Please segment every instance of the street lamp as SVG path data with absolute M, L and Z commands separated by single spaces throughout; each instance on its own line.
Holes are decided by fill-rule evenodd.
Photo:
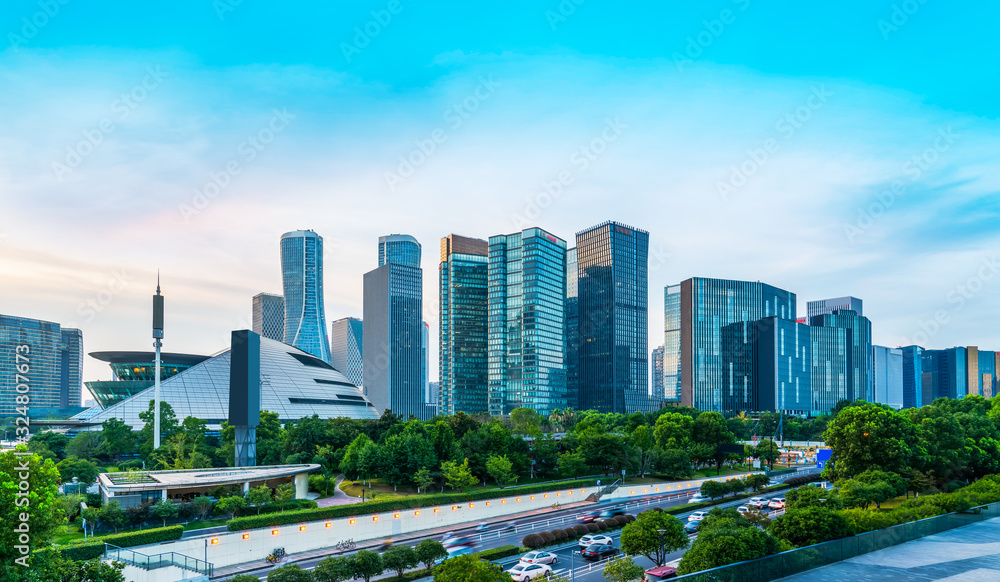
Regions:
M 669 530 L 659 529 L 656 531 L 659 533 L 660 541 L 660 556 L 663 561 L 665 561 L 666 555 L 665 557 L 664 544 L 664 535 Z M 662 562 L 657 564 L 658 567 L 662 566 Z

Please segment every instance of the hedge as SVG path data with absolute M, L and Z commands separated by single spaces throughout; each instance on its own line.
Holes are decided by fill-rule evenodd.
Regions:
M 514 545 L 506 545 L 476 553 L 476 556 L 485 560 L 492 561 L 517 555 L 521 553 L 521 548 Z
M 310 521 L 348 517 L 378 513 L 386 513 L 401 510 L 462 503 L 506 497 L 522 496 L 561 489 L 574 489 L 596 485 L 596 479 L 588 479 L 567 482 L 540 484 L 513 489 L 488 491 L 407 497 L 348 505 L 305 510 L 286 511 L 278 514 L 254 515 L 236 518 L 229 521 L 226 528 L 230 531 L 235 531 L 291 524 Z
M 598 526 L 593 522 L 589 524 L 582 524 L 563 530 L 559 529 L 529 534 L 523 538 L 522 543 L 525 547 L 532 549 L 537 549 L 550 546 L 557 542 L 559 542 L 569 539 L 577 539 L 589 533 L 597 533 L 591 526 Z M 608 529 L 618 529 L 622 526 L 636 520 L 635 516 L 629 514 L 616 517 L 621 521 L 617 523 L 611 520 L 604 522 L 609 526 Z
M 164 528 L 156 528 L 122 533 L 105 536 L 94 541 L 68 546 L 59 550 L 63 557 L 72 560 L 83 561 L 101 557 L 105 550 L 105 543 L 114 545 L 123 548 L 176 540 L 182 537 L 184 530 L 182 526 L 169 526 Z

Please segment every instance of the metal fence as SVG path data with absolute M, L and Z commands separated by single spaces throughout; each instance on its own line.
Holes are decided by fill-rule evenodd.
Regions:
M 963 511 L 899 525 L 817 545 L 806 547 L 748 562 L 743 562 L 676 578 L 689 582 L 768 582 L 852 558 L 967 525 L 1000 516 L 1000 502 Z
M 109 544 L 105 544 L 106 546 L 104 558 L 119 561 L 147 570 L 152 570 L 171 566 L 175 566 L 209 576 L 213 576 L 214 564 L 175 552 L 170 552 L 153 555 L 148 555 Z

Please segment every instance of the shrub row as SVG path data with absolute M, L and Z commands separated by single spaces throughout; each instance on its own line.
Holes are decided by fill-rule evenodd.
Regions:
M 156 528 L 110 535 L 99 538 L 95 540 L 68 546 L 59 550 L 64 558 L 81 561 L 98 558 L 104 553 L 106 543 L 123 548 L 176 540 L 181 538 L 184 531 L 182 526 L 169 526 L 164 528 Z
M 523 538 L 522 545 L 531 549 L 537 549 L 549 546 L 570 539 L 577 539 L 585 535 L 618 529 L 635 520 L 635 516 L 629 515 L 613 517 L 604 521 L 597 521 L 586 524 L 581 524 L 565 529 L 560 529 L 530 534 Z
M 230 520 L 227 524 L 228 531 L 234 531 L 291 524 L 302 522 L 355 516 L 360 515 L 468 502 L 505 497 L 521 496 L 550 491 L 555 489 L 562 490 L 594 486 L 597 480 L 590 479 L 567 482 L 542 484 L 499 491 L 489 491 L 432 495 L 399 498 L 342 506 L 337 506 L 307 510 L 289 511 L 275 514 L 241 517 Z
M 476 554 L 479 558 L 489 561 L 493 561 L 517 555 L 521 553 L 521 548 L 513 545 L 507 545 L 482 551 Z
M 821 474 L 814 474 L 806 476 L 795 477 L 785 480 L 782 484 L 790 487 L 796 487 L 810 483 L 822 481 L 823 479 Z

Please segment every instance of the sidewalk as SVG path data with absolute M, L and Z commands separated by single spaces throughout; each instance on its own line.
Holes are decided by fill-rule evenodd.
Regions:
M 326 507 L 348 505 L 362 503 L 362 499 L 349 496 L 343 491 L 340 488 L 341 483 L 345 480 L 345 476 L 341 474 L 337 478 L 335 486 L 335 491 L 332 496 L 316 500 L 318 507 Z
M 288 554 L 288 558 L 278 566 L 335 555 L 348 554 L 358 550 L 378 548 L 383 545 L 383 540 L 370 540 L 358 543 L 356 550 L 347 552 L 339 551 L 331 547 L 293 554 Z M 255 574 L 275 568 L 262 559 L 251 562 L 216 568 L 211 579 L 233 576 L 237 574 Z M 476 525 L 471 522 L 468 524 L 444 527 L 416 532 L 392 540 L 396 544 L 432 538 L 454 530 L 464 529 Z M 552 508 L 544 508 L 536 510 L 507 516 L 503 518 L 485 522 L 491 525 L 503 524 L 515 519 L 529 518 L 551 512 Z M 583 502 L 560 505 L 559 511 L 580 508 L 592 505 L 594 502 Z

